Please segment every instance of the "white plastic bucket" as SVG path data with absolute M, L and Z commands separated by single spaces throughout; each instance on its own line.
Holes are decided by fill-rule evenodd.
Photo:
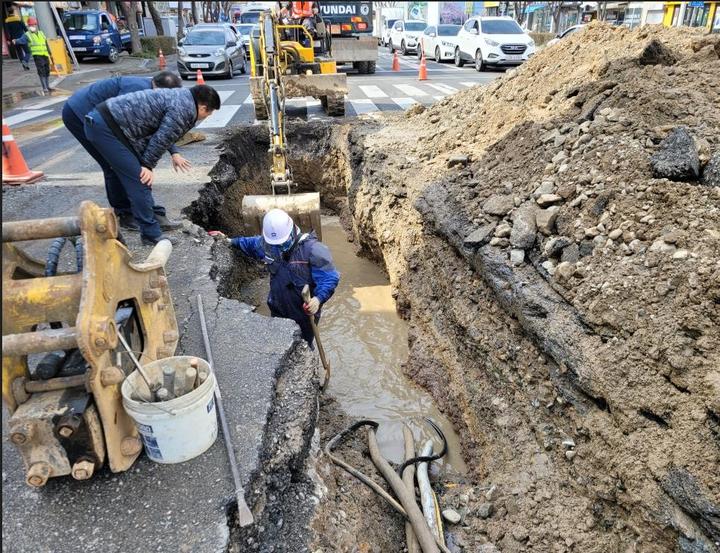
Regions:
M 132 390 L 145 388 L 142 377 L 137 370 L 130 374 L 123 383 L 121 388 L 124 408 L 134 421 L 143 441 L 148 457 L 155 462 L 167 464 L 180 463 L 196 457 L 206 451 L 216 441 L 218 428 L 214 396 L 215 378 L 206 361 L 200 358 L 187 356 L 178 356 L 161 359 L 143 366 L 150 379 L 156 382 L 162 382 L 162 368 L 168 366 L 183 370 L 189 367 L 191 359 L 198 359 L 198 368 L 207 368 L 209 377 L 199 387 L 180 397 L 168 401 L 153 403 L 137 401 L 131 398 Z

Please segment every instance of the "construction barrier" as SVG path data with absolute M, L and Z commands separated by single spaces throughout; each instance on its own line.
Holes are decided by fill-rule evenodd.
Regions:
M 397 51 L 394 51 L 393 59 L 392 64 L 392 71 L 400 71 L 400 66 Z
M 202 85 L 206 84 L 204 78 L 200 69 L 198 69 L 197 72 L 196 77 L 197 75 L 197 84 L 202 84 Z
M 61 38 L 57 38 L 53 39 L 47 39 L 52 63 L 51 64 L 51 75 L 68 75 L 72 73 L 74 69 L 72 61 L 68 54 L 64 40 Z
M 158 52 L 159 64 L 159 68 L 160 70 L 164 70 L 167 66 L 167 65 L 162 49 L 159 49 Z
M 421 51 L 421 57 L 419 69 L 418 80 L 423 81 L 427 80 L 427 70 L 425 54 L 424 47 L 424 43 L 421 39 L 420 45 Z
M 27 184 L 35 182 L 44 176 L 43 172 L 30 170 L 23 157 L 10 131 L 9 127 L 3 118 L 2 125 L 2 180 L 3 184 L 17 185 L 20 184 Z

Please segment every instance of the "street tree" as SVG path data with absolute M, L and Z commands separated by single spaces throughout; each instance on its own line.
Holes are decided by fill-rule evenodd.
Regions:
M 164 33 L 161 16 L 156 6 L 154 1 L 149 0 L 146 2 L 158 36 L 164 36 Z
M 608 1 L 597 1 L 597 21 L 605 21 L 607 16 Z
M 123 1 L 119 3 L 129 29 L 131 37 L 131 42 L 132 54 L 137 55 L 142 54 L 142 47 L 139 34 L 137 19 L 137 1 Z
M 191 2 L 191 11 L 194 25 L 198 23 L 199 21 L 198 11 L 197 6 L 197 1 L 193 0 Z
M 559 33 L 559 23 L 562 10 L 566 5 L 570 5 L 572 2 L 558 1 L 553 1 L 545 3 L 550 10 L 552 21 L 552 26 L 549 32 Z
M 528 6 L 531 2 L 527 1 L 512 1 L 511 3 L 513 7 L 513 13 L 514 17 L 518 24 L 522 26 L 525 22 L 527 14 L 526 15 L 526 10 Z
M 184 34 L 184 27 L 183 6 L 183 2 L 178 0 L 177 5 L 177 11 L 178 15 L 177 26 L 177 40 L 179 41 L 183 38 Z

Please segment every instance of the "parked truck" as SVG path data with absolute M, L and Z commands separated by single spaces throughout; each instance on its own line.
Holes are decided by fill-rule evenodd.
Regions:
M 321 16 L 327 27 L 331 32 L 333 57 L 338 64 L 351 64 L 360 73 L 365 74 L 374 73 L 378 56 L 378 48 L 377 39 L 373 34 L 373 2 L 369 1 L 341 2 L 337 1 L 323 1 L 319 3 Z
M 88 57 L 102 57 L 113 63 L 118 61 L 120 52 L 124 50 L 131 51 L 131 36 L 129 30 L 120 28 L 115 17 L 105 10 L 79 10 L 77 11 L 66 11 L 63 16 L 63 24 L 72 48 L 78 60 Z M 140 28 L 141 37 L 143 32 Z

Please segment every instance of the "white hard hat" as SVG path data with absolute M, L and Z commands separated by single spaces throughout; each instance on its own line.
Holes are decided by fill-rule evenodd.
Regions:
M 290 236 L 294 227 L 293 219 L 284 211 L 280 209 L 272 209 L 265 214 L 263 221 L 263 237 L 266 243 L 273 245 L 279 245 L 285 242 Z

